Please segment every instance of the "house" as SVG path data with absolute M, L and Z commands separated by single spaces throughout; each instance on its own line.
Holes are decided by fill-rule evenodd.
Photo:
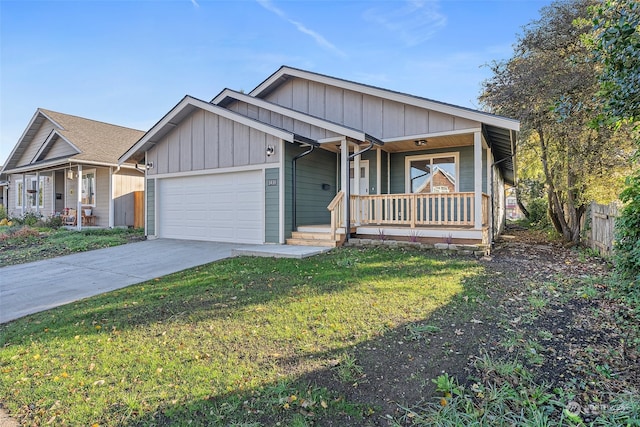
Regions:
M 118 164 L 118 157 L 142 136 L 145 132 L 43 109 L 37 110 L 0 171 L 0 176 L 5 177 L 5 203 L 9 216 L 22 216 L 29 212 L 48 217 L 71 211 L 92 213 L 84 220 L 84 225 L 93 225 L 106 227 L 123 226 L 134 226 L 136 212 L 134 208 L 136 193 L 140 201 L 138 209 L 139 225 L 143 225 L 143 209 L 144 171 L 136 168 L 135 164 Z M 83 221 L 74 221 L 78 228 L 83 227 Z
M 191 239 L 251 243 L 340 244 L 348 229 L 353 235 L 430 242 L 478 243 L 489 244 L 505 223 L 504 184 L 514 182 L 514 158 L 518 121 L 419 97 L 284 66 L 247 94 L 225 89 L 210 102 L 186 96 L 121 157 L 119 162 L 136 161 L 146 169 L 146 232 L 149 237 Z

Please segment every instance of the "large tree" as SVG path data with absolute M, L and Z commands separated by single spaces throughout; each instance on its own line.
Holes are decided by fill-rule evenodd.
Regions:
M 548 211 L 552 224 L 565 240 L 576 243 L 580 240 L 581 220 L 596 183 L 603 188 L 618 186 L 620 182 L 611 179 L 621 165 L 628 165 L 629 150 L 624 139 L 612 128 L 590 126 L 600 107 L 594 99 L 599 87 L 598 70 L 591 51 L 581 39 L 591 31 L 588 7 L 595 5 L 595 0 L 557 1 L 541 10 L 541 18 L 527 25 L 517 41 L 512 59 L 490 65 L 494 75 L 484 82 L 480 101 L 493 112 L 519 119 L 523 125 L 518 150 L 535 150 L 541 162 L 548 203 Z

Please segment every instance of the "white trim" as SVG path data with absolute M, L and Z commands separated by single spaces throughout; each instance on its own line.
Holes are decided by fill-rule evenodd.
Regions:
M 382 158 L 380 146 L 376 150 L 376 169 L 377 167 L 376 176 L 376 194 L 380 195 L 381 193 L 381 181 L 382 183 L 381 174 L 381 156 Z
M 361 180 L 359 172 L 362 167 L 366 167 L 367 173 L 366 171 L 367 179 L 370 177 L 370 169 L 369 160 L 359 160 L 357 167 L 356 164 L 356 160 L 360 158 L 360 156 L 356 156 L 353 160 L 350 161 L 350 172 L 352 168 L 354 171 L 354 190 L 357 189 L 357 191 L 351 191 L 351 195 L 360 195 L 360 190 Z M 370 187 L 370 180 L 368 180 L 367 183 L 366 193 L 363 195 L 369 195 Z M 349 184 L 351 179 L 349 176 Z M 356 174 L 356 168 L 358 171 Z
M 93 176 L 95 186 L 94 191 L 93 203 L 83 203 L 82 206 L 91 206 L 92 208 L 96 207 L 97 203 L 97 195 L 98 197 L 97 188 L 97 182 L 98 184 L 97 175 L 97 171 L 94 167 L 94 169 L 88 169 L 85 171 L 79 168 L 78 176 L 79 182 L 80 180 L 80 185 L 79 189 L 81 190 L 84 179 L 84 175 L 87 175 L 93 173 L 94 177 Z M 79 201 L 82 202 L 82 196 L 83 195 L 79 194 Z
M 443 152 L 445 153 L 422 154 L 421 155 L 407 156 L 405 158 L 405 193 L 411 193 L 410 166 L 411 161 L 431 159 L 445 157 L 454 157 L 455 167 L 455 192 L 459 192 L 460 173 L 459 171 L 460 165 L 459 156 L 459 152 Z
M 312 116 L 308 114 L 268 102 L 262 99 L 249 96 L 226 88 L 221 94 L 214 98 L 213 103 L 217 104 L 225 98 L 228 97 L 286 116 L 323 129 L 361 141 L 365 141 L 366 137 L 364 132 Z
M 483 224 L 482 223 L 482 137 L 481 132 L 476 132 L 474 135 L 474 194 L 475 198 L 474 227 L 476 229 L 482 229 Z
M 155 125 L 132 147 L 117 160 L 119 164 L 126 162 L 132 155 L 141 150 L 146 151 L 158 141 L 151 141 L 160 131 L 166 127 L 175 127 L 178 125 L 171 122 L 180 112 L 189 106 L 193 106 L 255 129 L 271 135 L 289 142 L 293 142 L 294 138 L 293 133 L 281 129 L 218 106 L 186 95 L 175 107 L 171 110 Z
M 115 182 L 115 175 L 111 166 L 109 169 L 109 186 L 108 191 L 110 195 L 109 202 L 109 227 L 114 229 L 115 221 L 114 215 L 115 211 L 115 191 L 116 187 Z M 135 218 L 135 213 L 134 216 Z
M 453 239 L 472 239 L 482 241 L 483 235 L 482 230 L 471 229 L 441 228 L 408 228 L 388 226 L 357 226 L 357 234 L 370 235 L 379 235 L 379 231 L 382 227 L 386 236 L 412 236 L 417 233 L 418 237 L 433 238 L 440 238 L 444 241 L 450 234 Z
M 462 135 L 467 134 L 472 134 L 481 131 L 480 127 L 472 128 L 457 130 L 437 132 L 431 133 L 408 135 L 397 137 L 382 139 L 383 143 L 403 142 L 409 140 L 425 139 L 446 136 Z
M 263 91 L 273 85 L 279 80 L 285 76 L 290 76 L 297 77 L 329 85 L 394 101 L 401 103 L 448 114 L 516 131 L 520 131 L 520 123 L 516 120 L 510 119 L 460 107 L 410 95 L 348 81 L 341 79 L 283 66 L 266 80 L 248 94 L 253 97 L 260 97 Z
M 281 167 L 281 163 L 268 163 L 253 165 L 212 169 L 205 169 L 201 170 L 167 173 L 152 175 L 153 178 L 157 179 L 161 179 L 177 177 L 191 176 L 206 175 L 228 173 L 255 170 L 262 170 L 269 168 Z
M 77 188 L 76 189 L 77 193 L 76 214 L 76 225 L 78 231 L 82 229 L 82 180 L 83 169 L 81 164 L 77 166 L 78 168 Z

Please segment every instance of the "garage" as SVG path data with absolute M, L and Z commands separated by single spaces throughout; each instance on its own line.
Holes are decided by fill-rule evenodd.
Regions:
M 264 243 L 264 191 L 262 170 L 166 178 L 158 180 L 157 206 L 158 236 L 164 238 L 260 244 Z

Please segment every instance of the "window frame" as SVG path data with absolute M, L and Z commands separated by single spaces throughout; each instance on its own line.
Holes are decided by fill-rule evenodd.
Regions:
M 45 201 L 44 198 L 44 188 L 46 180 L 46 177 L 40 175 L 39 180 L 39 184 L 37 187 L 37 193 L 29 193 L 27 194 L 31 201 L 29 205 L 32 209 L 39 208 L 44 208 Z M 34 183 L 38 181 L 38 177 L 31 177 L 30 180 L 31 185 L 31 189 L 35 190 Z M 38 206 L 38 202 L 42 202 L 39 204 Z
M 86 206 L 95 207 L 97 200 L 97 176 L 96 169 L 90 169 L 86 170 L 83 170 L 80 179 L 81 183 L 82 195 L 81 193 L 82 206 Z M 92 194 L 93 198 L 92 203 L 85 203 L 85 199 L 84 195 L 85 187 L 84 183 L 86 175 L 87 176 L 93 173 L 93 192 Z
M 23 208 L 24 204 L 23 195 L 23 181 L 21 180 L 16 180 L 16 208 Z
M 414 161 L 428 160 L 433 168 L 433 159 L 439 158 L 452 157 L 454 158 L 455 172 L 455 193 L 460 192 L 459 186 L 460 182 L 460 176 L 459 172 L 460 168 L 460 152 L 445 152 L 441 153 L 437 153 L 414 155 L 405 157 L 405 193 L 409 194 L 413 194 L 411 186 L 411 163 Z M 430 192 L 427 194 L 442 194 L 440 193 Z

